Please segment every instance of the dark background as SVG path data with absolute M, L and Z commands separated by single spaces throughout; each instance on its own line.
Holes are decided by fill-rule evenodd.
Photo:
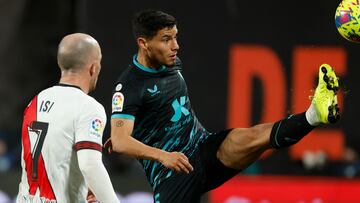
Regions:
M 358 126 L 360 95 L 356 88 L 359 84 L 360 66 L 359 54 L 360 44 L 351 43 L 342 38 L 337 31 L 334 21 L 335 9 L 341 1 L 329 0 L 307 1 L 244 1 L 234 0 L 212 1 L 200 0 L 196 1 L 132 0 L 117 1 L 57 0 L 0 0 L 0 137 L 7 145 L 6 155 L 10 161 L 10 167 L 0 173 L 0 177 L 13 177 L 9 179 L 0 179 L 0 190 L 4 190 L 12 196 L 16 194 L 19 181 L 20 163 L 20 134 L 23 110 L 34 95 L 44 89 L 57 83 L 60 73 L 56 63 L 57 46 L 62 37 L 69 33 L 78 32 L 88 33 L 98 40 L 102 48 L 103 57 L 102 68 L 97 89 L 92 94 L 105 108 L 110 116 L 112 89 L 117 78 L 130 62 L 137 49 L 131 30 L 131 18 L 136 11 L 150 8 L 159 9 L 175 16 L 178 21 L 178 40 L 180 47 L 179 56 L 183 63 L 183 74 L 188 85 L 191 101 L 198 118 L 209 131 L 219 131 L 227 126 L 227 114 L 229 51 L 230 46 L 234 44 L 256 44 L 269 47 L 277 53 L 286 71 L 287 76 L 291 76 L 292 52 L 295 46 L 334 46 L 343 47 L 347 54 L 347 75 L 341 78 L 342 87 L 346 90 L 343 117 L 336 126 L 346 133 L 346 145 L 358 152 L 360 148 L 360 130 Z M 337 169 L 344 163 L 329 163 L 329 166 L 315 171 L 306 171 L 301 163 L 289 160 L 286 150 L 281 150 L 265 160 L 259 162 L 256 171 L 262 173 L 321 175 L 343 175 Z M 124 193 L 134 190 L 149 190 L 142 172 L 132 159 L 116 155 L 103 158 L 106 164 L 115 182 L 121 184 L 122 178 L 132 180 L 134 186 L 124 187 L 115 183 L 115 188 Z M 253 99 L 261 99 L 261 86 L 256 86 Z M 254 124 L 256 123 L 259 112 L 254 112 Z M 110 128 L 106 128 L 104 138 L 108 137 Z M 287 100 L 291 100 L 290 88 Z M 287 80 L 289 88 L 292 81 Z

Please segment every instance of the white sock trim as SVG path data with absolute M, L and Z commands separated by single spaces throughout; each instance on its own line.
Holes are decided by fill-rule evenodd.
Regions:
M 310 125 L 314 126 L 318 126 L 320 123 L 315 107 L 313 103 L 311 103 L 311 104 L 307 111 L 306 112 L 306 119 Z

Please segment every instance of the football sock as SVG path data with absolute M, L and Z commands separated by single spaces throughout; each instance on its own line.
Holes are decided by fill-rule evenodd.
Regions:
M 304 113 L 293 115 L 291 115 L 284 119 L 279 121 L 275 122 L 271 131 L 270 138 L 270 143 L 273 148 L 277 149 L 290 146 L 296 143 L 300 140 L 312 130 L 316 127 L 312 125 L 307 121 L 306 113 L 304 111 Z
M 319 119 L 317 115 L 317 112 L 315 108 L 314 104 L 311 104 L 309 108 L 306 112 L 306 118 L 310 125 L 315 126 L 319 125 L 320 123 Z

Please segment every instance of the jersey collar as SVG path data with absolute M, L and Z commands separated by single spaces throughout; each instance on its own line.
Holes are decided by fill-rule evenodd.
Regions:
M 78 86 L 69 84 L 62 83 L 60 83 L 55 86 L 69 87 L 77 88 L 81 90 L 82 89 Z

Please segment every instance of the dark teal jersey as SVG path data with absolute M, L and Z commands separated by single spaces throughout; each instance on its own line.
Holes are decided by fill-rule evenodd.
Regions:
M 149 146 L 155 147 L 170 152 L 175 151 L 184 153 L 189 158 L 201 142 L 204 141 L 209 134 L 198 121 L 191 107 L 186 84 L 181 72 L 181 63 L 178 58 L 173 67 L 163 67 L 158 70 L 151 69 L 143 66 L 136 61 L 136 56 L 134 56 L 132 64 L 123 72 L 115 86 L 112 102 L 112 118 L 122 118 L 134 120 L 134 129 L 132 135 L 134 138 Z M 172 176 L 173 171 L 165 167 L 157 161 L 139 160 L 145 170 L 148 180 L 152 186 L 154 188 L 167 178 Z

